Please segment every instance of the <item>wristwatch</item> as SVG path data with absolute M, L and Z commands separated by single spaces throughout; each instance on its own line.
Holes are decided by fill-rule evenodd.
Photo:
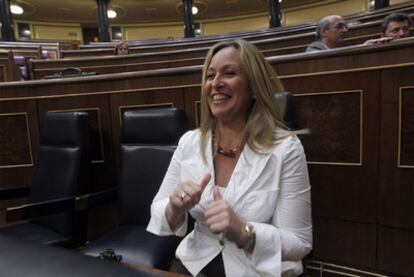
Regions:
M 244 246 L 242 248 L 245 250 L 247 250 L 251 248 L 251 247 L 255 242 L 255 230 L 253 225 L 249 223 L 246 223 L 245 227 L 245 231 L 248 237 L 248 239 Z

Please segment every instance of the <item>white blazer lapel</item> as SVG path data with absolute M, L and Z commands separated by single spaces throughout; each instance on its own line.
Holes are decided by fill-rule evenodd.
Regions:
M 243 150 L 232 176 L 226 194 L 230 196 L 225 198 L 233 208 L 246 193 L 254 188 L 254 184 L 257 179 L 260 175 L 266 166 L 272 153 L 257 154 L 246 145 Z

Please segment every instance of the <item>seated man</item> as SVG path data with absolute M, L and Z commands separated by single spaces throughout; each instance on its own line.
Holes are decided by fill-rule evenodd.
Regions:
M 348 30 L 347 26 L 344 20 L 341 16 L 337 15 L 331 15 L 326 17 L 325 17 L 317 23 L 316 30 L 316 35 L 317 41 L 313 42 L 307 47 L 306 52 L 310 52 L 315 51 L 324 50 L 337 47 L 341 41 L 343 41 L 345 35 Z
M 400 13 L 393 13 L 387 16 L 383 21 L 381 25 L 381 38 L 377 39 L 372 39 L 365 42 L 364 45 L 382 44 L 396 39 L 405 38 L 410 36 L 410 27 L 412 23 L 411 18 L 407 14 L 398 12 Z

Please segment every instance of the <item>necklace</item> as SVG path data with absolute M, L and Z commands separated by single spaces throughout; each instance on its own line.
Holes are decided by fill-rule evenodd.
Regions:
M 217 146 L 217 153 L 225 156 L 230 158 L 234 158 L 236 157 L 238 153 L 238 149 L 237 148 L 229 149 L 228 150 L 224 149 L 220 146 Z
M 219 145 L 218 144 L 216 140 L 215 134 L 213 132 L 212 137 L 212 149 L 213 155 L 216 153 L 227 157 L 230 158 L 236 158 L 239 152 L 238 146 L 230 149 L 225 149 Z

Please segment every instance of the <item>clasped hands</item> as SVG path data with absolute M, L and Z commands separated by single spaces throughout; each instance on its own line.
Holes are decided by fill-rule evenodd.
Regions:
M 213 190 L 213 201 L 207 205 L 204 214 L 205 221 L 210 231 L 216 234 L 224 234 L 228 240 L 235 242 L 239 246 L 243 246 L 246 240 L 244 228 L 246 224 L 237 215 L 228 203 L 223 199 L 217 186 L 215 186 Z M 179 184 L 173 193 L 169 196 L 169 202 L 166 208 L 166 216 L 171 228 L 174 230 L 181 224 L 184 218 L 184 215 L 200 201 L 201 195 L 211 178 L 211 174 L 206 174 L 198 185 L 190 181 L 186 181 Z

